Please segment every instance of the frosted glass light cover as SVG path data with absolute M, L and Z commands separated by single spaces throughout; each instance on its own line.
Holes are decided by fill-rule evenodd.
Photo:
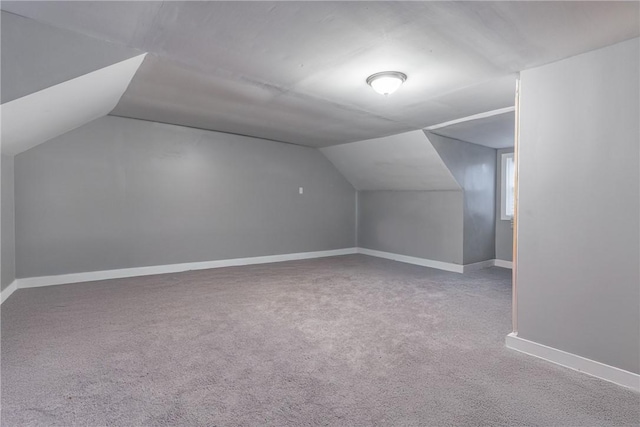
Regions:
M 377 92 L 383 95 L 388 95 L 394 93 L 402 84 L 406 80 L 406 76 L 402 73 L 398 72 L 384 72 L 380 73 L 377 73 L 371 76 L 367 79 L 367 83 Z

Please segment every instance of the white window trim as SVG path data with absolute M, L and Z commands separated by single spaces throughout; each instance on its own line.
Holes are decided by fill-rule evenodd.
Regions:
M 500 214 L 501 220 L 509 220 L 509 221 L 513 219 L 513 215 L 507 215 L 506 211 L 507 197 L 507 184 L 506 180 L 507 176 L 507 163 L 510 158 L 513 162 L 514 153 L 510 152 L 511 153 L 503 153 L 501 156 L 501 181 L 500 185 L 501 189 L 501 195 Z

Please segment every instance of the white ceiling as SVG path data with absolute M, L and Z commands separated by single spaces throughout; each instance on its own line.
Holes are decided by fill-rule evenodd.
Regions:
M 416 190 L 425 191 L 448 190 L 460 190 L 461 188 L 444 162 L 423 131 L 419 130 L 386 137 L 320 148 L 322 152 L 358 191 L 389 190 Z
M 439 135 L 496 149 L 514 147 L 515 121 L 515 113 L 512 111 L 477 119 L 469 120 L 432 130 L 429 132 Z
M 516 72 L 638 36 L 638 2 L 241 2 L 2 2 L 1 9 L 46 23 L 150 53 L 112 114 L 229 132 L 318 147 L 390 135 L 512 105 Z M 406 84 L 387 99 L 373 92 L 365 83 L 366 76 L 382 70 L 399 70 L 409 75 Z
M 139 50 L 129 48 L 120 44 L 112 43 L 64 29 L 58 28 L 3 11 L 0 14 L 1 43 L 0 56 L 1 100 L 2 104 L 64 82 L 144 53 Z
M 118 102 L 144 58 L 143 54 L 67 81 L 3 104 L 0 107 L 2 138 L 2 154 L 13 155 L 17 154 L 108 114 Z

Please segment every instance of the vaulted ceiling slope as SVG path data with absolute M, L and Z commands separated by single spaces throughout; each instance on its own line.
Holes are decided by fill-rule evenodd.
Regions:
M 108 114 L 118 102 L 144 58 L 145 53 L 72 79 L 0 105 L 1 127 L 1 148 L 2 154 L 15 155 L 20 153 Z
M 453 124 L 433 130 L 429 130 L 430 133 L 462 141 L 473 143 L 495 149 L 513 147 L 515 134 L 515 112 L 511 111 L 503 113 Z
M 139 55 L 145 52 L 119 44 L 80 34 L 76 32 L 58 28 L 3 11 L 0 16 L 1 40 L 0 52 L 1 56 L 1 92 L 1 103 L 3 104 L 108 66 Z
M 423 131 L 419 130 L 385 137 L 321 148 L 322 152 L 357 190 L 362 191 L 393 190 L 435 191 L 450 190 L 461 190 L 460 186 Z
M 144 58 L 144 53 L 138 50 L 39 22 L 3 11 L 1 15 L 1 86 L 2 104 L 0 108 L 2 154 L 14 155 L 110 113 L 117 104 Z
M 299 144 L 320 147 L 395 134 L 486 111 L 513 105 L 514 80 L 516 72 L 638 36 L 638 2 L 194 2 L 1 2 L 2 9 L 40 22 L 150 53 L 112 114 L 235 133 Z M 409 79 L 397 93 L 387 98 L 374 93 L 364 82 L 369 74 L 390 69 L 405 72 Z

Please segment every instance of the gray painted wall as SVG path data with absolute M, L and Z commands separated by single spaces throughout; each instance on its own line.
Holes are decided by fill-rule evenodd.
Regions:
M 501 157 L 503 153 L 511 153 L 515 150 L 513 148 L 497 149 L 496 170 L 496 208 L 495 245 L 495 258 L 501 260 L 512 261 L 513 255 L 513 230 L 510 220 L 501 220 L 501 188 L 502 176 Z
M 640 183 L 639 66 L 640 38 L 628 41 L 521 73 L 521 83 L 518 262 L 518 336 L 635 373 L 640 373 L 640 273 L 638 268 L 640 256 Z
M 15 159 L 16 241 L 17 277 L 28 277 L 166 264 L 337 249 L 355 246 L 355 190 L 318 150 L 258 139 L 122 118 L 107 116 L 20 154 Z M 304 194 L 298 194 L 299 187 L 304 187 Z
M 464 252 L 463 263 L 468 264 L 493 259 L 495 255 L 495 190 L 496 150 L 490 148 L 445 137 L 428 132 L 427 136 L 464 191 Z
M 15 280 L 15 240 L 14 235 L 15 231 L 14 222 L 14 159 L 10 156 L 2 155 L 0 171 L 1 175 L 1 192 L 0 197 L 1 209 L 0 216 L 1 222 L 0 226 L 1 250 L 1 289 L 3 290 Z
M 360 191 L 358 195 L 358 246 L 365 248 L 457 264 L 463 263 L 463 198 L 462 191 Z

